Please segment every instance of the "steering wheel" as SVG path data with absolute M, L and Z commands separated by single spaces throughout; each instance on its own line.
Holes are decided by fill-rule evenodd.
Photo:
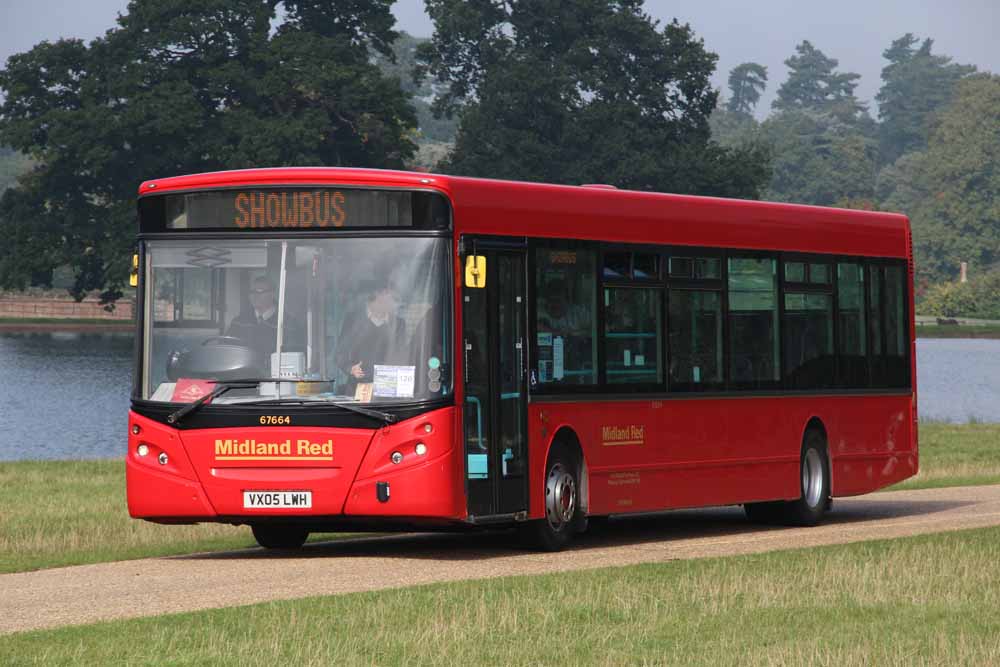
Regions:
M 212 336 L 207 338 L 202 342 L 202 346 L 206 346 L 210 343 L 235 345 L 241 347 L 249 347 L 245 340 L 232 336 Z

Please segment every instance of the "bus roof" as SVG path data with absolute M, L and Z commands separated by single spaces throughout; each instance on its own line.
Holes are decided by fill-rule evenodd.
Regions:
M 525 236 L 640 243 L 769 250 L 908 258 L 908 219 L 899 214 L 744 200 L 620 190 L 606 187 L 557 185 L 473 178 L 390 170 L 322 167 L 294 167 L 213 172 L 146 181 L 139 187 L 140 196 L 169 191 L 262 185 L 327 185 L 431 189 L 442 191 L 453 201 L 457 233 Z

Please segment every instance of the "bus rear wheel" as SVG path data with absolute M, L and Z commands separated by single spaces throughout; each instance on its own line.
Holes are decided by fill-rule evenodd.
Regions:
M 546 551 L 559 551 L 569 544 L 574 534 L 582 529 L 585 520 L 580 505 L 579 467 L 575 457 L 562 447 L 551 453 L 546 467 L 545 488 L 545 518 L 529 522 L 521 527 L 522 538 L 531 547 Z
M 277 524 L 256 524 L 251 526 L 253 536 L 260 546 L 269 549 L 297 549 L 302 547 L 308 537 L 309 533 L 306 529 L 296 526 Z
M 800 497 L 794 501 L 763 502 L 746 504 L 744 508 L 748 518 L 752 521 L 763 523 L 773 523 L 797 526 L 812 526 L 819 523 L 830 504 L 831 485 L 825 437 L 822 432 L 816 429 L 809 429 L 804 438 L 800 460 Z

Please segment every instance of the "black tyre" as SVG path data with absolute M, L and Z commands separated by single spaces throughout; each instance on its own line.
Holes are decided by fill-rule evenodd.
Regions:
M 782 519 L 788 524 L 802 526 L 810 526 L 818 524 L 830 504 L 831 485 L 825 438 L 820 430 L 809 430 L 804 439 L 800 461 L 801 494 L 799 499 L 785 504 Z
M 574 534 L 584 529 L 586 520 L 580 506 L 579 466 L 575 456 L 571 455 L 563 447 L 551 452 L 546 468 L 545 491 L 545 519 L 527 522 L 521 528 L 522 537 L 528 546 L 545 551 L 558 551 L 568 545 Z
M 750 503 L 743 506 L 748 519 L 757 523 L 803 526 L 816 525 L 822 518 L 825 512 L 831 505 L 830 495 L 831 491 L 830 476 L 825 438 L 820 430 L 809 430 L 805 435 L 800 458 L 800 497 L 794 501 L 785 501 Z
M 309 531 L 302 527 L 277 524 L 258 524 L 251 527 L 255 539 L 261 547 L 272 549 L 300 549 L 308 537 Z

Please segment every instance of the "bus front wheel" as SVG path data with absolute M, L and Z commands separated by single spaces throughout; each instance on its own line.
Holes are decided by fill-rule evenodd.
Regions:
M 256 524 L 251 527 L 254 538 L 261 547 L 272 549 L 298 549 L 304 544 L 309 534 L 307 530 L 302 527 L 277 524 Z
M 579 467 L 575 457 L 562 447 L 551 453 L 547 464 L 544 489 L 545 495 L 545 518 L 522 525 L 522 536 L 531 547 L 546 551 L 557 551 L 563 549 L 571 540 L 574 534 L 580 531 L 585 520 L 580 505 Z

